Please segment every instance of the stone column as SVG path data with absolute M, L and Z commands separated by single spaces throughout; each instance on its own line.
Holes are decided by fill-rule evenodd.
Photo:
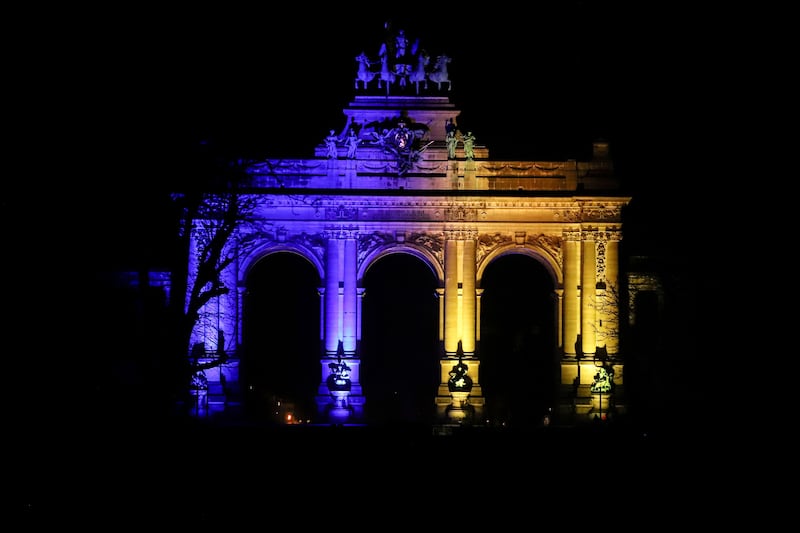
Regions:
M 326 291 L 325 287 L 318 287 L 318 294 L 320 298 L 319 303 L 319 337 L 321 340 L 325 340 L 325 325 L 326 321 L 325 317 L 326 299 Z
M 481 320 L 480 322 L 481 310 L 481 300 L 483 289 L 476 289 L 476 309 L 475 313 L 476 317 L 476 324 L 475 328 L 476 338 L 476 342 L 480 342 Z
M 237 318 L 236 345 L 240 347 L 243 343 L 242 321 L 244 314 L 243 306 L 244 306 L 245 295 L 247 288 L 245 283 L 237 283 Z
M 444 342 L 444 325 L 445 321 L 444 304 L 445 300 L 444 296 L 445 292 L 443 288 L 437 288 L 436 293 L 438 302 L 439 314 L 439 328 L 438 337 L 439 341 Z
M 462 341 L 462 347 L 465 354 L 474 354 L 476 345 L 476 239 L 477 235 L 465 235 L 463 242 L 463 248 L 462 269 L 463 273 L 462 284 L 462 306 L 460 333 L 460 338 Z
M 357 314 L 356 335 L 357 337 L 356 342 L 358 346 L 362 338 L 362 317 L 363 301 L 365 292 L 365 288 L 357 288 Z
M 455 354 L 460 340 L 465 354 L 470 355 L 475 353 L 476 339 L 477 300 L 476 289 L 476 235 L 471 231 L 454 231 L 449 231 L 445 245 L 445 291 L 444 314 L 444 345 L 446 354 Z
M 344 242 L 344 250 L 343 311 L 343 330 L 342 337 L 345 353 L 351 355 L 355 353 L 356 347 L 357 317 L 358 315 L 357 295 L 357 270 L 356 266 L 357 260 L 357 244 L 355 238 L 355 232 L 351 231 L 348 234 Z
M 448 355 L 453 358 L 458 348 L 458 271 L 459 267 L 458 258 L 458 244 L 453 231 L 445 231 L 444 256 L 444 288 L 437 291 L 440 301 L 440 336 L 443 342 L 444 352 L 440 361 L 440 382 L 435 400 L 437 416 L 440 420 L 447 421 L 447 411 L 451 406 L 453 401 L 448 387 L 449 371 L 452 364 L 452 359 L 448 359 Z
M 607 237 L 605 255 L 605 276 L 606 284 L 605 301 L 603 307 L 607 312 L 603 318 L 606 335 L 607 350 L 610 355 L 617 354 L 619 350 L 620 305 L 619 276 L 619 243 L 621 239 L 620 231 L 613 230 L 606 233 Z
M 453 238 L 452 231 L 446 236 L 444 262 L 445 277 L 444 326 L 444 348 L 446 353 L 453 354 L 457 351 L 458 341 L 458 250 L 458 242 Z
M 563 289 L 556 289 L 554 292 L 554 296 L 556 300 L 555 322 L 556 326 L 557 346 L 563 350 L 564 335 L 563 320 L 563 301 L 564 293 Z
M 325 334 L 324 345 L 327 353 L 336 353 L 340 336 L 340 294 L 339 285 L 341 269 L 340 262 L 342 255 L 340 248 L 341 242 L 334 232 L 329 232 L 327 244 L 326 273 L 325 308 Z
M 477 302 L 476 277 L 477 273 L 476 256 L 477 232 L 470 230 L 446 230 L 444 265 L 445 286 L 444 291 L 444 343 L 445 353 L 440 362 L 440 370 L 441 380 L 436 398 L 437 412 L 443 419 L 452 422 L 456 419 L 461 420 L 467 417 L 479 419 L 483 416 L 483 407 L 485 402 L 479 382 L 479 362 L 475 357 L 477 333 Z M 450 370 L 461 360 L 466 367 L 473 384 L 469 390 L 452 392 L 448 384 Z
M 328 417 L 330 423 L 341 423 L 360 420 L 363 415 L 364 398 L 360 381 L 360 359 L 355 358 L 357 339 L 360 335 L 360 295 L 364 293 L 357 288 L 357 231 L 353 228 L 333 228 L 328 234 L 326 254 L 325 298 L 325 354 L 321 359 L 322 378 L 316 399 L 319 415 Z M 331 376 L 331 365 L 335 366 L 341 363 L 345 364 L 349 370 L 348 386 L 344 389 L 341 383 L 328 383 Z
M 596 309 L 597 305 L 596 296 L 596 285 L 597 281 L 596 270 L 596 231 L 584 231 L 582 235 L 582 255 L 581 288 L 581 324 L 582 346 L 584 355 L 588 356 L 596 353 Z
M 564 280 L 563 293 L 563 350 L 565 355 L 576 356 L 575 346 L 578 339 L 580 318 L 579 296 L 578 292 L 580 268 L 580 230 L 568 230 L 563 233 L 564 242 L 563 257 Z

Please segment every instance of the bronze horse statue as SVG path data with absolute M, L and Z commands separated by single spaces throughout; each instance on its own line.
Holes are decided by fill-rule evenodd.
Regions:
M 363 51 L 360 55 L 355 58 L 359 65 L 359 67 L 355 81 L 355 88 L 359 89 L 359 82 L 363 82 L 363 89 L 367 88 L 368 83 L 376 77 L 377 73 L 370 71 L 371 62 Z

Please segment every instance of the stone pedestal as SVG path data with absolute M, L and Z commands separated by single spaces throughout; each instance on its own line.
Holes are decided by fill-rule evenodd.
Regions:
M 473 411 L 468 402 L 469 394 L 468 392 L 452 392 L 451 395 L 452 401 L 446 412 L 448 419 L 452 421 L 461 421 L 471 417 Z
M 592 409 L 590 414 L 593 418 L 596 415 L 601 418 L 605 418 L 613 407 L 613 396 L 609 393 L 592 393 Z
M 351 415 L 351 410 L 348 404 L 349 391 L 330 391 L 334 399 L 334 403 L 329 412 L 329 416 L 330 422 L 335 424 L 344 423 L 348 421 Z

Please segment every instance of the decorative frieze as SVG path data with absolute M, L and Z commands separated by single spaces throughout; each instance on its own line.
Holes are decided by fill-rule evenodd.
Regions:
M 558 236 L 552 235 L 539 234 L 535 236 L 529 236 L 526 242 L 530 245 L 538 247 L 545 250 L 547 252 L 555 259 L 559 266 L 563 268 L 562 247 L 562 240 Z
M 495 248 L 511 245 L 513 241 L 510 235 L 498 233 L 492 234 L 480 234 L 477 240 L 476 253 L 477 263 L 481 263 L 485 257 L 489 255 Z
M 354 207 L 349 207 L 339 204 L 339 205 L 326 208 L 326 220 L 357 220 L 358 216 L 358 210 Z
M 481 175 L 492 176 L 500 174 L 507 175 L 548 176 L 558 172 L 564 172 L 565 168 L 566 162 L 549 163 L 539 163 L 533 162 L 529 163 L 505 161 L 493 163 L 485 162 L 476 162 L 476 171 Z
M 443 248 L 444 234 L 440 233 L 436 234 L 422 233 L 412 233 L 407 241 L 428 250 L 435 256 L 440 265 L 444 264 Z
M 274 175 L 316 173 L 324 173 L 326 160 L 311 160 L 305 159 L 301 160 L 291 159 L 277 159 L 264 161 L 252 164 L 248 168 L 248 173 L 253 176 L 260 177 Z
M 588 206 L 583 208 L 582 213 L 582 221 L 618 220 L 621 215 L 621 208 L 618 206 L 609 207 L 600 205 L 602 206 Z
M 359 226 L 326 226 L 323 236 L 328 239 L 357 239 L 359 232 Z
M 450 228 L 444 230 L 444 235 L 446 240 L 471 240 L 477 239 L 478 236 L 477 229 L 471 228 Z
M 324 235 L 317 233 L 311 234 L 304 232 L 290 237 L 290 241 L 301 245 L 307 249 L 312 250 L 317 259 L 321 262 L 323 261 L 324 257 L 326 242 Z
M 468 208 L 462 205 L 452 207 L 445 210 L 445 221 L 477 221 L 477 211 L 474 209 Z
M 598 283 L 606 281 L 605 280 L 606 240 L 605 234 L 601 232 L 598 232 L 596 240 L 596 277 Z
M 390 243 L 395 242 L 395 238 L 392 233 L 374 231 L 369 233 L 360 235 L 358 240 L 357 263 L 360 267 L 371 253 L 376 249 Z

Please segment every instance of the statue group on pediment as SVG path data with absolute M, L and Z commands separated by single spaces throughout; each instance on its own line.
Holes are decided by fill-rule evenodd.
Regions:
M 445 141 L 448 155 L 448 159 L 456 159 L 456 151 L 459 141 L 463 145 L 465 160 L 474 160 L 474 149 L 476 137 L 474 136 L 473 132 L 469 131 L 463 136 L 457 129 L 451 118 L 451 121 L 446 124 L 446 134 Z
M 447 66 L 452 58 L 443 54 L 439 55 L 433 60 L 426 50 L 420 48 L 419 38 L 411 42 L 402 28 L 395 35 L 389 31 L 376 56 L 371 57 L 362 51 L 355 59 L 358 65 L 354 88 L 365 90 L 371 88 L 370 84 L 384 90 L 388 96 L 392 88 L 403 90 L 413 84 L 416 94 L 429 88 L 428 81 L 434 82 L 438 90 L 442 90 L 442 84 L 446 84 L 447 90 L 451 88 Z M 387 22 L 386 29 L 391 29 Z
M 338 136 L 332 128 L 324 141 L 326 148 L 326 157 L 330 159 L 338 159 L 338 147 L 343 144 L 346 148 L 346 159 L 357 159 L 357 150 L 362 140 L 354 129 L 350 127 L 347 135 L 343 140 Z
M 349 125 L 346 137 L 342 138 L 332 128 L 324 141 L 327 159 L 338 159 L 340 146 L 346 147 L 346 159 L 356 159 L 359 146 L 363 143 L 381 148 L 384 153 L 391 156 L 398 164 L 398 174 L 402 176 L 418 161 L 422 153 L 433 144 L 433 140 L 426 142 L 427 128 L 415 123 L 411 129 L 402 118 L 394 126 L 375 122 L 360 127 Z M 445 143 L 447 148 L 448 159 L 456 159 L 456 151 L 459 143 L 463 145 L 464 156 L 467 161 L 474 160 L 475 137 L 471 130 L 462 135 L 451 118 L 446 125 Z

